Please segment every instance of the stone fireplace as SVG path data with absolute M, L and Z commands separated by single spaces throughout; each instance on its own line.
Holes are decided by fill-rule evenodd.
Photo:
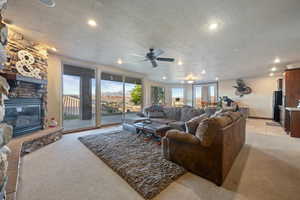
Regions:
M 0 75 L 7 79 L 10 87 L 8 98 L 5 102 L 5 122 L 13 126 L 13 137 L 19 136 L 39 130 L 43 129 L 47 127 L 47 121 L 46 117 L 47 111 L 47 58 L 48 60 L 47 54 L 39 45 L 27 40 L 23 38 L 23 36 L 15 32 L 11 31 L 6 49 L 7 49 L 8 60 L 4 68 L 0 71 Z M 33 55 L 34 61 L 30 66 L 33 70 L 38 69 L 40 77 L 38 78 L 27 76 L 20 73 L 17 67 L 20 57 L 17 53 L 21 51 L 25 51 Z
M 42 100 L 39 98 L 12 98 L 5 101 L 5 109 L 6 111 L 4 121 L 8 124 L 12 125 L 13 127 L 13 137 L 21 136 L 21 135 L 43 129 L 43 115 Z

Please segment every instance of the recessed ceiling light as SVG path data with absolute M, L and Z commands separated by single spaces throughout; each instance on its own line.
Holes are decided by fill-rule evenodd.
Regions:
M 215 78 L 217 82 L 219 79 L 217 76 L 216 78 Z
M 271 71 L 275 72 L 277 69 L 275 66 L 271 68 Z
M 274 63 L 280 63 L 280 59 L 278 58 L 277 57 L 274 61 Z
M 192 84 L 195 82 L 192 80 L 188 80 L 187 83 Z
M 201 74 L 202 72 L 202 74 L 206 74 L 206 70 L 202 70 Z
M 180 66 L 183 65 L 182 61 L 180 59 L 177 64 Z
M 39 1 L 48 7 L 55 7 L 56 4 L 54 0 L 41 0 Z
M 92 19 L 89 19 L 88 21 L 88 25 L 90 25 L 92 27 L 96 27 L 97 25 L 96 21 Z
M 219 28 L 219 24 L 215 22 L 211 23 L 209 25 L 209 30 L 213 31 L 218 29 Z
M 274 73 L 270 73 L 269 76 L 274 76 Z
M 58 50 L 54 47 L 52 47 L 51 50 L 55 52 Z
M 119 65 L 123 64 L 122 58 L 121 60 L 120 57 L 117 61 L 117 62 Z
M 168 78 L 165 76 L 163 76 L 162 79 L 165 80 Z

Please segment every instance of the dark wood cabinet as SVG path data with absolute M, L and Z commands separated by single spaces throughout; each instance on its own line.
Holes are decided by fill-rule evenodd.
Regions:
M 296 69 L 292 70 L 287 70 L 285 73 L 285 106 L 288 107 L 297 107 L 298 103 L 298 100 L 300 100 L 300 69 Z
M 288 133 L 293 137 L 300 137 L 300 111 L 296 109 L 297 106 L 300 99 L 300 69 L 295 69 L 291 70 L 287 70 L 285 73 L 285 81 L 284 94 L 285 98 L 284 100 L 285 114 L 282 115 L 285 116 L 284 123 L 284 127 L 287 132 Z

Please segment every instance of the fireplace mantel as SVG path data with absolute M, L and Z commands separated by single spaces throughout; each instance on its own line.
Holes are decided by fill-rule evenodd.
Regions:
M 41 85 L 47 85 L 47 80 L 33 78 L 31 77 L 27 77 L 20 75 L 16 73 L 13 73 L 8 72 L 4 73 L 0 73 L 0 75 L 4 77 L 9 81 L 24 82 L 36 84 Z

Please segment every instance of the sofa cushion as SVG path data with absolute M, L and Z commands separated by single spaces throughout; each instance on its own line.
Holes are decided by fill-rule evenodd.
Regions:
M 144 112 L 145 116 L 148 116 L 149 114 L 149 112 L 163 112 L 163 107 L 160 105 L 150 105 L 152 106 L 148 106 L 143 109 L 143 114 Z
M 215 118 L 209 118 L 202 121 L 201 121 L 197 128 L 195 135 L 201 141 L 201 145 L 205 147 L 209 147 L 212 144 L 217 133 L 218 128 L 219 128 Z
M 195 133 L 200 122 L 205 119 L 209 117 L 208 116 L 207 114 L 204 114 L 194 117 L 185 123 L 186 128 L 186 132 L 190 133 L 191 134 L 195 135 Z
M 226 115 L 220 115 L 218 116 L 213 118 L 217 121 L 217 122 L 219 126 L 219 127 L 223 128 L 231 124 L 232 122 L 233 124 L 233 120 L 230 116 Z
M 181 113 L 181 117 L 180 121 L 184 121 L 185 122 L 196 116 L 198 116 L 204 113 L 204 110 L 200 109 L 196 109 L 190 106 L 184 106 L 183 108 L 182 106 Z
M 228 111 L 229 112 L 222 113 L 218 116 L 227 116 L 231 118 L 233 120 L 231 121 L 236 121 L 243 116 L 242 115 L 240 112 L 236 112 Z
M 175 129 L 181 131 L 186 131 L 185 124 L 185 122 L 180 121 L 177 121 L 169 123 L 169 126 L 173 129 Z
M 211 118 L 204 119 L 204 120 L 200 122 L 199 126 L 198 126 L 195 134 L 199 139 L 200 140 L 202 145 L 206 147 L 208 147 L 212 144 L 219 129 L 223 128 L 233 123 L 233 121 L 231 117 L 227 116 L 223 115 L 225 116 L 219 116 Z
M 179 107 L 165 107 L 164 106 L 163 111 L 165 114 L 166 118 L 171 119 L 178 121 L 180 121 L 181 115 L 181 108 Z
M 148 112 L 148 117 L 151 118 L 164 118 L 165 116 L 164 112 L 159 111 L 156 111 L 152 112 Z

